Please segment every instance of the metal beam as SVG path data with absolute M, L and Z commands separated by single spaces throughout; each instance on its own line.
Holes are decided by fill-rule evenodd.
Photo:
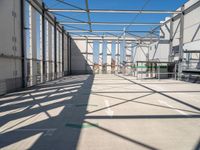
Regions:
M 55 70 L 54 71 L 55 75 L 54 79 L 57 79 L 57 21 L 55 17 L 54 24 L 54 62 L 55 60 L 54 64 L 54 68 Z
M 175 21 L 180 18 L 183 13 L 185 15 L 189 13 L 200 6 L 200 1 L 197 1 L 197 2 L 190 6 L 182 12 L 176 15 L 170 19 L 169 19 L 162 24 L 163 25 L 164 25 L 170 22 L 172 18 L 174 22 Z M 152 31 L 156 30 L 161 27 L 159 26 L 155 27 Z
M 139 13 L 148 14 L 177 14 L 181 13 L 181 11 L 177 11 L 165 10 L 111 10 L 95 9 L 90 9 L 89 12 L 92 13 L 122 13 L 135 14 Z M 64 12 L 79 13 L 84 13 L 88 12 L 87 8 L 86 10 L 76 9 L 48 9 L 49 12 Z M 85 0 L 87 1 L 89 0 Z
M 126 26 L 124 25 L 129 25 L 131 24 L 127 22 L 89 22 L 93 25 L 119 25 Z M 59 23 L 62 25 L 84 25 L 89 23 L 87 22 L 64 22 L 60 21 Z M 153 26 L 151 25 L 163 25 L 160 23 L 141 23 L 137 22 L 139 23 L 132 23 L 131 25 L 141 25 L 139 26 L 143 25 L 146 26 L 144 25 L 148 26 L 147 25 Z
M 92 32 L 91 22 L 90 13 L 89 7 L 88 4 L 88 0 L 85 0 L 86 8 L 87 15 L 88 19 L 88 23 L 90 32 Z
M 173 36 L 174 24 L 173 19 L 170 19 L 170 37 L 169 50 L 169 56 L 168 61 L 171 62 L 172 60 L 172 55 L 173 41 Z
M 67 63 L 67 72 L 69 76 L 70 72 L 70 68 L 71 64 L 70 66 L 71 59 L 70 61 L 71 55 L 70 53 L 71 49 L 70 51 L 71 45 L 69 33 L 67 33 L 67 61 L 66 59 Z
M 92 32 L 113 32 L 111 33 L 116 32 L 123 32 L 123 30 L 93 30 Z M 70 33 L 77 32 L 81 32 L 79 33 L 83 32 L 81 33 L 85 32 L 88 33 L 86 32 L 91 32 L 89 30 L 68 30 L 66 31 Z M 151 31 L 127 31 L 125 32 L 129 32 L 142 33 L 151 33 Z
M 64 38 L 65 34 L 65 30 L 63 26 L 62 29 L 62 77 L 64 73 L 64 60 L 65 46 L 65 42 L 64 44 L 65 40 L 65 36 Z
M 24 10 L 25 8 L 25 4 L 24 0 L 22 0 L 20 1 L 21 21 L 21 51 L 22 63 L 21 68 L 22 66 L 22 86 L 23 88 L 27 86 L 26 73 L 27 73 L 26 69 L 27 69 L 26 52 L 25 47 L 25 31 L 24 33 L 25 27 L 25 21 L 24 23 L 25 14 Z
M 42 74 L 43 76 L 42 77 L 42 81 L 44 81 L 44 78 L 46 82 L 47 73 L 46 75 L 47 71 L 45 70 L 47 70 L 46 65 L 45 59 L 46 61 L 45 57 L 46 58 L 45 54 L 47 53 L 45 53 L 46 49 L 46 43 L 45 45 L 46 39 L 49 37 L 46 37 L 45 32 L 46 34 L 45 19 L 45 5 L 46 4 L 42 3 L 43 8 L 42 11 L 42 61 L 43 59 L 42 64 L 42 72 L 43 70 Z
M 86 36 L 88 37 L 84 36 L 86 37 L 78 36 L 72 36 L 72 39 L 77 40 L 86 40 L 87 37 L 89 41 L 90 40 L 103 40 L 101 39 L 108 40 L 117 40 L 122 41 L 123 39 L 124 38 L 120 38 L 112 36 L 108 37 L 104 37 L 104 38 L 96 36 L 97 37 L 93 36 Z M 133 37 L 128 37 L 127 36 L 126 41 L 138 41 L 138 39 Z M 150 41 L 150 38 L 142 38 L 144 39 L 139 39 L 142 41 Z M 160 39 L 158 38 L 153 38 L 152 41 L 157 41 Z
M 181 80 L 182 68 L 183 70 L 182 66 L 183 56 L 183 44 L 184 30 L 184 15 L 182 12 L 180 19 L 180 30 L 179 45 L 179 66 L 178 71 L 179 75 L 178 76 L 179 80 Z M 181 11 L 184 12 L 184 4 L 181 8 Z

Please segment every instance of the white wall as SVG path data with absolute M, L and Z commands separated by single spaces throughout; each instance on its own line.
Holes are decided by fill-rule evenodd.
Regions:
M 86 60 L 86 52 L 87 44 L 86 40 L 72 40 L 71 51 L 71 70 L 72 74 L 79 74 L 90 73 L 92 72 L 92 68 L 93 67 L 89 66 L 89 61 Z M 90 59 L 91 61 L 91 58 Z
M 0 21 L 1 19 L 0 26 L 0 77 L 0 94 L 2 94 L 15 88 L 18 88 L 22 86 L 21 77 L 22 76 L 21 71 L 22 68 L 21 59 L 16 59 L 13 57 L 21 57 L 21 27 L 20 4 L 20 0 L 0 0 Z M 8 56 L 7 58 L 3 56 Z

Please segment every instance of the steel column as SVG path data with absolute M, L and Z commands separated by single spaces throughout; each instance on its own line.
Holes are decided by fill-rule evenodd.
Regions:
M 47 73 L 46 75 L 46 69 L 47 71 L 46 66 L 46 55 L 45 57 L 46 43 L 45 45 L 46 41 L 45 43 L 47 37 L 45 37 L 45 33 L 48 32 L 48 31 L 45 32 L 46 28 L 45 27 L 45 6 L 43 2 L 42 4 L 42 8 L 43 6 L 42 13 L 42 54 L 43 68 L 43 81 L 45 79 L 46 82 Z
M 182 13 L 180 19 L 180 30 L 179 45 L 179 71 L 178 69 L 179 76 L 178 77 L 180 81 L 181 78 L 182 71 L 182 67 L 183 53 L 183 43 L 184 29 L 184 4 L 181 8 Z
M 57 78 L 57 21 L 55 17 L 54 22 L 54 55 L 55 61 L 54 59 L 55 63 L 54 61 L 55 67 L 54 66 L 55 71 L 54 69 L 55 73 L 55 78 Z
M 85 67 L 85 71 L 87 74 L 87 68 L 88 64 L 87 66 L 88 56 L 88 39 L 86 37 L 86 54 Z
M 22 0 L 20 2 L 21 7 L 20 5 L 21 9 L 20 7 L 21 11 L 21 48 L 22 62 L 21 60 L 22 66 L 21 64 L 22 70 L 22 86 L 24 89 L 27 85 L 27 78 L 26 80 L 27 74 L 27 64 L 26 57 L 25 42 L 25 24 L 24 20 L 25 16 L 24 10 L 25 8 L 25 2 L 26 1 Z
M 64 41 L 65 43 L 65 37 L 64 39 L 65 33 L 64 27 L 62 27 L 62 75 L 63 77 L 64 69 L 64 56 L 65 46 L 64 48 L 65 44 Z
M 68 70 L 68 76 L 70 73 L 70 37 L 68 33 L 67 36 L 67 64 L 68 68 L 67 66 Z
M 85 0 L 86 8 L 87 15 L 88 17 L 88 21 L 90 32 L 92 32 L 91 22 L 90 13 L 89 7 L 88 4 L 88 0 Z
M 69 42 L 70 46 L 69 53 L 69 64 L 70 68 L 69 66 L 70 70 L 69 68 L 70 76 L 72 73 L 71 61 L 72 53 L 71 55 L 72 43 L 72 39 L 73 38 L 69 37 Z
M 170 19 L 170 39 L 169 43 L 170 41 L 169 46 L 169 58 L 168 59 L 170 63 L 172 60 L 172 55 L 173 41 L 173 22 L 174 24 L 173 19 L 174 18 Z

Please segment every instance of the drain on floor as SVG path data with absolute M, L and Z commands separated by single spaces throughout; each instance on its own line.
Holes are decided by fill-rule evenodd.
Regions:
M 65 124 L 66 127 L 77 128 L 89 128 L 96 127 L 99 125 L 96 123 L 92 124 L 86 123 L 81 124 L 73 123 L 69 123 Z

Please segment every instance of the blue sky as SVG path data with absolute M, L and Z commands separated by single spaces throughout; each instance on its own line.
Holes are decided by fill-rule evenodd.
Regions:
M 148 0 L 88 0 L 90 9 L 113 9 L 119 10 L 117 9 L 124 10 L 140 10 Z M 95 22 L 132 22 L 135 17 L 138 14 L 115 14 L 91 13 L 91 20 Z M 145 7 L 144 10 L 175 10 L 189 0 L 149 0 L 149 1 Z M 158 22 L 158 23 L 166 17 L 171 15 L 169 14 L 141 14 L 133 21 L 138 22 Z M 44 0 L 48 8 L 74 9 L 73 7 L 66 5 L 63 4 L 55 0 Z M 118 30 L 123 30 L 124 26 L 119 26 L 93 25 L 92 28 L 94 30 L 107 30 L 111 29 Z M 58 13 L 60 14 L 75 18 L 83 21 L 87 21 L 87 14 L 85 13 Z M 85 9 L 85 0 L 63 0 L 66 2 L 75 5 L 84 9 Z M 128 30 L 149 30 L 155 27 L 156 26 L 132 26 L 128 28 L 130 29 Z M 72 26 L 82 28 L 88 30 L 90 26 L 86 25 L 74 25 Z M 57 16 L 58 20 L 61 21 L 74 21 L 63 17 Z M 66 30 L 74 29 L 70 27 L 65 27 Z
M 144 6 L 144 10 L 175 10 L 189 0 L 88 0 L 89 4 L 89 9 L 108 9 L 117 10 L 141 10 Z M 94 22 L 127 22 L 131 23 L 132 22 L 158 23 L 166 18 L 164 17 L 170 16 L 170 14 L 141 14 L 139 15 L 135 14 L 131 14 L 103 13 L 90 13 L 91 21 Z M 66 9 L 76 9 L 72 7 L 61 3 L 56 0 L 44 0 L 48 8 L 57 9 L 55 8 Z M 92 25 L 92 30 L 118 30 L 122 31 L 119 35 L 123 33 L 123 28 L 127 26 L 120 26 L 96 25 Z M 60 13 L 58 14 L 63 15 L 87 22 L 87 13 Z M 85 0 L 62 0 L 73 5 L 75 5 L 83 9 L 86 9 Z M 142 30 L 149 31 L 157 26 L 137 26 L 133 25 L 135 26 L 130 26 L 127 30 L 137 31 Z M 94 57 L 93 61 L 96 63 L 99 63 L 99 43 L 97 40 L 94 44 Z M 102 47 L 103 51 L 102 60 L 104 64 L 107 60 L 106 53 L 106 47 L 105 49 L 106 43 L 104 43 Z M 59 21 L 74 22 L 74 20 L 68 19 L 64 17 L 56 16 Z M 88 25 L 73 25 L 73 27 L 81 28 L 86 30 L 90 30 Z M 121 52 L 122 54 L 120 59 L 121 63 L 124 59 L 123 52 L 123 43 L 119 45 L 121 45 Z M 65 26 L 65 30 L 71 30 L 75 28 Z M 140 36 L 145 36 L 146 33 L 135 33 Z M 114 49 L 114 44 L 112 44 L 112 49 Z M 77 33 L 80 34 L 89 34 L 87 33 Z M 97 34 L 101 35 L 104 33 L 99 33 Z M 112 55 L 114 54 L 112 51 Z

